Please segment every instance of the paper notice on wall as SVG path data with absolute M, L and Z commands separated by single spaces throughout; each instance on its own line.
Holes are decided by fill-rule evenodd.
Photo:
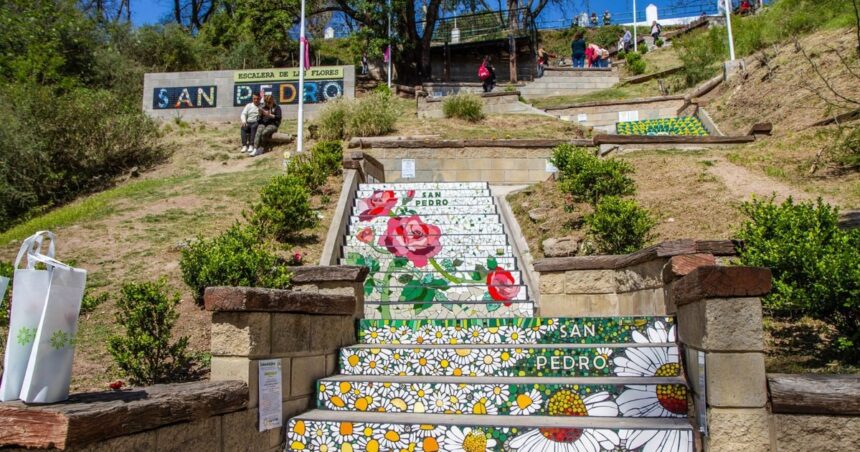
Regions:
M 638 111 L 619 111 L 618 114 L 618 122 L 627 122 L 638 121 L 639 119 L 638 115 Z
M 548 173 L 554 173 L 558 172 L 558 170 L 552 163 L 548 158 L 545 162 L 545 171 Z
M 258 395 L 259 405 L 259 431 L 262 432 L 268 430 L 282 427 L 283 423 L 282 414 L 282 371 L 280 359 L 258 360 L 259 371 L 258 382 L 259 391 Z
M 587 122 L 588 119 L 587 114 L 578 114 L 577 117 L 577 122 L 582 123 Z
M 415 178 L 416 168 L 414 159 L 401 159 L 401 178 L 408 179 Z

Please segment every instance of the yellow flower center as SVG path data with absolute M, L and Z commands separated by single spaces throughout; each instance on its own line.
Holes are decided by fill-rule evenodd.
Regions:
M 486 452 L 487 442 L 486 436 L 483 433 L 479 432 L 469 432 L 464 439 L 463 444 L 463 448 L 465 452 Z

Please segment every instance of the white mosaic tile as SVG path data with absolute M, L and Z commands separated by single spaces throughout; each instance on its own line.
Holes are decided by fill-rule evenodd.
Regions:
M 498 223 L 494 224 L 488 223 L 476 223 L 474 224 L 435 224 L 441 231 L 459 231 L 457 232 L 447 232 L 448 235 L 476 234 L 480 235 L 503 234 L 505 233 L 503 225 Z M 386 233 L 387 227 L 387 222 L 375 221 L 370 223 L 356 221 L 349 226 L 349 234 L 354 235 L 366 227 L 370 227 L 376 236 Z
M 477 264 L 486 268 L 488 257 L 462 257 L 456 258 L 463 262 L 458 268 L 460 268 L 467 272 L 471 271 Z M 517 269 L 516 263 L 516 259 L 511 257 L 493 257 L 498 265 L 508 271 L 512 271 Z M 393 258 L 390 256 L 377 259 L 382 271 L 385 271 L 388 265 L 392 262 Z M 347 257 L 339 259 L 339 265 L 355 265 L 357 264 Z M 432 269 L 430 265 L 420 267 L 420 270 L 425 271 Z M 445 259 L 437 259 L 439 262 Z M 409 268 L 413 268 L 411 263 Z
M 498 214 L 483 214 L 477 215 L 463 214 L 459 215 L 453 214 L 445 214 L 427 215 L 425 214 L 420 216 L 424 223 L 436 225 L 445 224 L 461 224 L 466 225 L 489 224 L 502 224 Z M 365 221 L 361 219 L 358 215 L 353 215 L 350 220 L 351 224 L 373 225 L 378 224 L 386 225 L 389 221 L 390 217 L 384 216 L 373 217 Z M 443 232 L 456 233 L 462 233 L 455 230 Z
M 472 302 L 489 301 L 492 297 L 489 293 L 487 283 L 478 285 L 455 285 L 443 290 L 435 291 L 435 300 L 440 302 L 439 298 L 452 302 L 463 302 L 468 301 Z M 386 287 L 374 287 L 371 293 L 365 293 L 365 302 L 375 302 L 382 301 L 383 293 L 387 288 L 389 300 L 404 302 L 407 296 L 419 297 L 427 293 L 426 289 L 431 289 L 435 287 L 428 285 L 422 285 L 405 287 L 397 285 L 393 285 Z M 528 291 L 526 286 L 505 286 L 507 301 L 513 300 L 528 301 Z M 395 279 L 393 283 L 398 284 Z
M 408 183 L 390 183 L 368 184 L 359 184 L 359 190 L 414 190 L 425 189 L 436 190 L 445 189 L 449 190 L 458 189 L 487 189 L 489 185 L 485 182 L 412 182 Z
M 420 206 L 408 205 L 405 212 L 399 212 L 393 213 L 397 216 L 404 217 L 417 214 L 423 218 L 426 215 L 445 215 L 468 214 L 496 214 L 496 206 L 492 204 L 487 205 L 476 205 L 472 206 L 468 205 L 448 206 Z M 353 216 L 366 215 L 373 215 L 370 210 L 363 206 L 353 206 L 352 212 Z M 388 212 L 384 212 L 382 216 L 389 217 Z
M 465 198 L 476 197 L 490 197 L 492 193 L 487 189 L 461 189 L 457 190 L 392 190 L 397 198 L 411 197 L 415 198 L 434 197 L 443 197 L 450 198 L 461 197 Z M 357 198 L 364 198 L 372 196 L 377 190 L 359 190 L 355 193 Z
M 417 312 L 412 304 L 401 303 L 388 305 L 390 311 L 384 314 L 381 304 L 365 303 L 365 318 L 372 319 L 390 318 L 395 319 L 436 319 L 477 317 L 490 318 L 530 317 L 534 315 L 534 306 L 532 302 L 516 302 L 508 306 L 500 303 L 495 305 L 484 303 L 480 304 L 450 303 L 436 303 L 427 308 Z
M 512 258 L 513 254 L 512 248 L 508 246 L 482 246 L 453 246 L 441 247 L 436 254 L 429 256 L 438 260 L 443 258 L 460 259 L 471 257 L 473 258 L 484 257 L 508 257 Z M 389 251 L 365 246 L 360 247 L 350 246 L 345 246 L 342 251 L 346 256 L 350 253 L 357 253 L 382 259 L 391 257 L 392 255 Z
M 457 246 L 468 246 L 503 247 L 508 245 L 507 238 L 505 235 L 493 235 L 483 234 L 479 235 L 471 234 L 460 234 L 452 235 L 443 233 L 435 235 L 429 234 L 424 237 L 436 237 L 442 247 Z M 383 234 L 375 235 L 370 235 L 362 230 L 357 234 L 349 236 L 345 245 L 353 247 L 359 247 L 363 248 L 378 247 L 380 238 Z

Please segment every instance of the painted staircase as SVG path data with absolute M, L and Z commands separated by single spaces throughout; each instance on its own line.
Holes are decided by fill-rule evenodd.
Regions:
M 693 432 L 688 419 L 687 390 L 675 341 L 674 319 L 665 317 L 597 318 L 532 318 L 534 309 L 487 184 L 414 183 L 360 186 L 341 263 L 367 265 L 371 270 L 365 284 L 365 318 L 359 323 L 359 344 L 340 350 L 338 375 L 318 380 L 317 409 L 290 420 L 286 450 L 343 451 L 560 451 L 693 451 Z

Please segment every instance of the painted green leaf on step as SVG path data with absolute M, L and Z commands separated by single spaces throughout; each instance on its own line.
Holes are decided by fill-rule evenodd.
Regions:
M 458 267 L 459 267 L 464 263 L 463 260 L 459 259 L 454 259 L 453 262 L 453 267 L 457 268 Z
M 470 275 L 473 281 L 481 281 L 485 280 L 488 273 L 488 271 L 484 266 L 480 265 L 475 265 L 475 269 Z
M 367 266 L 368 266 L 370 270 L 370 274 L 374 274 L 380 271 L 380 264 L 379 260 L 369 255 L 366 259 Z
M 20 345 L 25 346 L 33 342 L 35 338 L 36 334 L 36 328 L 29 328 L 25 326 L 20 328 L 17 334 L 16 339 Z
M 423 301 L 428 302 L 433 300 L 435 295 L 436 290 L 423 285 L 417 281 L 411 281 L 401 290 L 400 301 Z
M 401 284 L 406 284 L 413 280 L 413 275 L 409 274 L 402 274 L 404 275 L 400 275 L 397 279 Z
M 448 272 L 452 272 L 456 271 L 456 268 L 452 259 L 448 258 L 444 258 L 441 262 L 442 267 Z
M 498 266 L 498 265 L 497 261 L 495 257 L 488 257 L 487 262 L 487 268 L 491 271 L 495 270 Z
M 366 295 L 370 295 L 373 291 L 375 287 L 376 283 L 376 282 L 373 278 L 369 278 L 365 281 L 364 286 L 364 294 Z
M 348 252 L 346 259 L 348 264 L 353 265 L 365 266 L 366 264 L 365 258 L 362 254 L 355 252 Z
M 396 268 L 401 268 L 405 267 L 408 263 L 408 259 L 407 259 L 403 257 L 395 257 L 392 262 L 393 267 Z

